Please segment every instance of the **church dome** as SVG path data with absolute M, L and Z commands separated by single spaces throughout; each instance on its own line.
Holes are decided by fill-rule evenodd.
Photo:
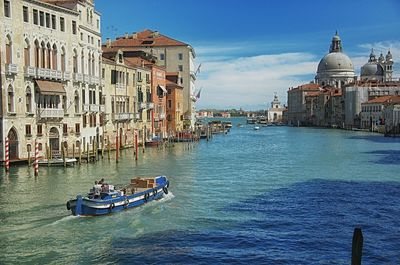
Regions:
M 347 55 L 341 52 L 331 52 L 323 57 L 320 62 L 318 66 L 317 73 L 329 72 L 340 71 L 349 71 L 354 72 L 354 67 L 351 60 L 350 59 Z
M 382 66 L 376 63 L 371 62 L 367 62 L 361 69 L 361 77 L 366 77 L 375 76 L 379 78 L 382 78 L 384 74 L 384 72 Z

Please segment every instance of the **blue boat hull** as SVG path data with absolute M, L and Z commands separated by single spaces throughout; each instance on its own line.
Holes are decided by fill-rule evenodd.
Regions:
M 164 194 L 168 194 L 168 189 L 169 183 L 166 179 L 154 188 L 147 189 L 147 190 L 126 196 L 115 196 L 115 198 L 107 199 L 92 199 L 88 197 L 83 197 L 79 194 L 76 199 L 71 200 L 67 202 L 67 209 L 71 211 L 73 215 L 88 216 L 106 215 L 132 208 L 137 207 L 149 202 L 162 198 Z

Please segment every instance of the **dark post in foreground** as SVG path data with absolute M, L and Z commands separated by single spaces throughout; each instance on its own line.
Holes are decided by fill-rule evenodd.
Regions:
M 363 237 L 362 233 L 361 228 L 355 228 L 354 231 L 353 235 L 352 248 L 352 257 L 351 264 L 354 265 L 361 265 L 362 252 L 363 244 Z

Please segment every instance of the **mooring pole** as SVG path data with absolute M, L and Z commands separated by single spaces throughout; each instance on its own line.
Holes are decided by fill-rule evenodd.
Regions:
M 354 231 L 353 235 L 352 248 L 352 257 L 351 264 L 354 265 L 361 265 L 362 254 L 363 242 L 363 237 L 361 228 L 355 228 Z

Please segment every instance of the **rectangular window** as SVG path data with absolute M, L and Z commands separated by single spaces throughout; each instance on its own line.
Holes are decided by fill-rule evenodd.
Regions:
M 38 25 L 38 10 L 34 9 L 33 10 L 33 23 L 36 25 Z
M 56 29 L 56 23 L 57 25 L 56 20 L 56 16 L 55 15 L 51 15 L 51 17 L 52 29 L 56 30 L 54 29 Z
M 117 71 L 113 70 L 111 70 L 111 84 L 116 84 L 116 81 Z
M 46 27 L 49 28 L 50 28 L 50 14 L 48 13 L 46 13 L 45 16 Z
M 160 60 L 165 60 L 165 55 L 166 54 L 162 53 L 160 55 Z
M 42 124 L 38 124 L 37 127 L 37 135 L 41 136 L 43 134 L 42 129 Z
M 105 68 L 102 68 L 102 77 L 104 80 L 105 76 Z
M 172 100 L 168 100 L 168 108 L 171 109 L 172 107 Z
M 68 128 L 67 124 L 63 124 L 63 133 L 65 136 L 68 132 Z
M 84 115 L 82 116 L 83 120 L 83 124 L 82 122 L 84 128 L 86 128 L 87 122 L 86 115 Z
M 4 1 L 4 13 L 5 17 L 9 17 L 9 18 L 11 17 L 10 2 L 11 1 L 5 0 Z
M 80 132 L 80 125 L 81 124 L 77 123 L 75 125 L 75 133 L 79 134 Z
M 29 22 L 29 17 L 28 8 L 27 6 L 23 6 L 23 21 L 25 22 Z
M 76 21 L 72 21 L 72 32 L 75 36 L 77 33 L 77 26 Z
M 178 54 L 178 59 L 181 60 L 183 60 L 183 54 L 181 53 Z
M 39 13 L 39 18 L 40 26 L 44 26 L 44 13 L 45 12 L 41 11 Z
M 137 81 L 140 82 L 142 81 L 141 72 L 138 72 L 137 75 Z
M 26 124 L 25 129 L 26 132 L 24 133 L 28 136 L 29 136 L 33 135 L 31 133 L 31 125 L 30 124 Z
M 62 17 L 60 17 L 60 29 L 63 33 L 65 30 L 65 19 Z
M 100 21 L 101 20 L 97 19 L 97 24 L 96 22 L 97 28 L 98 30 L 100 27 Z
M 179 71 L 183 71 L 183 65 L 178 65 L 178 69 Z
M 80 33 L 80 40 L 83 41 L 83 33 Z

